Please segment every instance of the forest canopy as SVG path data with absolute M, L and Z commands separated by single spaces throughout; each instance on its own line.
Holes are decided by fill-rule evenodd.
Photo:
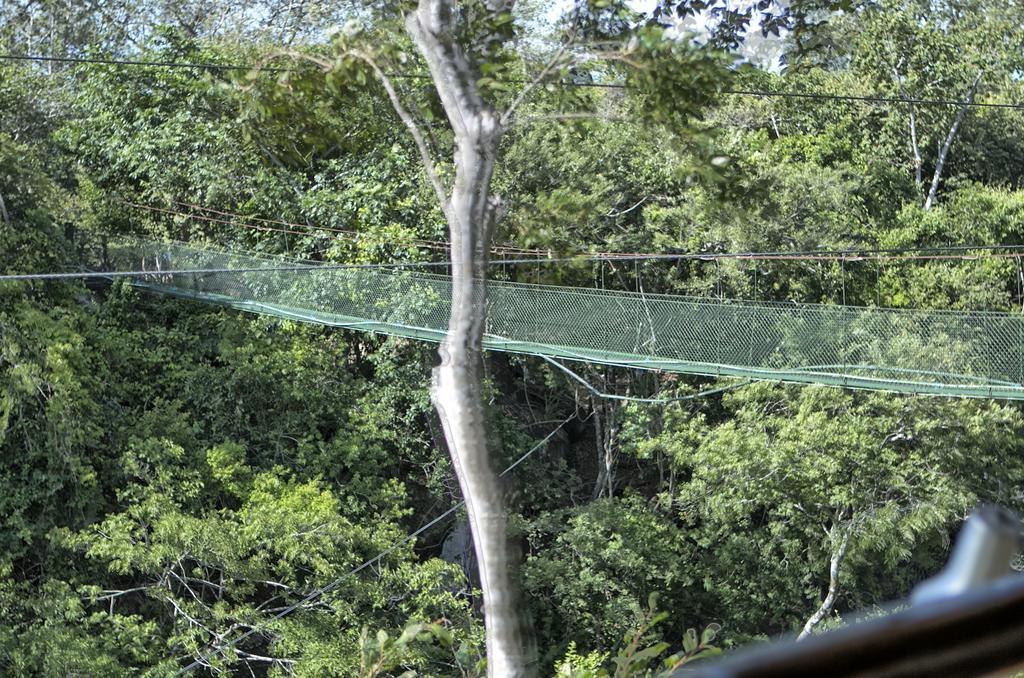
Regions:
M 0 281 L 0 669 L 15 675 L 172 675 L 187 666 L 201 674 L 480 676 L 486 667 L 482 597 L 460 487 L 430 389 L 438 348 L 425 343 L 266 317 L 148 293 L 125 280 Z M 487 433 L 498 470 L 533 451 L 501 480 L 510 540 L 522 556 L 516 574 L 540 675 L 645 675 L 697 655 L 799 633 L 816 614 L 815 632 L 904 596 L 946 561 L 951 537 L 974 506 L 992 502 L 1022 511 L 1024 413 L 1018 404 L 728 380 L 573 363 L 577 379 L 537 357 L 494 352 L 483 359 Z M 594 67 L 584 58 L 523 101 L 501 140 L 491 184 L 505 203 L 492 244 L 517 254 L 802 252 L 1024 247 L 1024 99 L 1021 9 L 1012 1 L 797 3 L 788 15 L 767 2 L 705 20 L 687 3 L 661 3 L 646 23 L 616 3 L 586 2 L 577 29 L 607 42 L 628 31 L 638 42 Z M 405 72 L 391 80 L 443 158 L 456 141 L 422 63 L 390 17 L 391 3 L 259 2 L 242 12 L 231 2 L 11 2 L 0 10 L 0 274 L 80 271 L 83 248 L 109 235 L 136 235 L 339 264 L 444 261 L 449 231 L 419 148 L 380 82 L 345 56 L 357 37 Z M 685 259 L 512 264 L 489 269 L 503 280 L 775 302 L 1014 312 L 1024 309 L 1024 271 L 1019 257 L 979 257 L 822 262 Z M 519 4 L 501 43 L 518 42 L 475 81 L 485 94 L 507 104 L 567 40 L 562 17 L 539 2 Z M 182 63 L 246 68 L 177 68 Z M 632 71 L 627 55 L 651 65 Z

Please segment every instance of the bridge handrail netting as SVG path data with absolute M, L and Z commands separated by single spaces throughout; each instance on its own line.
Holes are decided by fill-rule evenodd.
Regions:
M 823 383 L 856 388 L 926 394 L 1024 399 L 1024 318 L 1020 314 L 896 309 L 832 305 L 737 301 L 493 281 L 487 283 L 488 320 L 484 348 L 590 362 L 713 376 L 731 376 L 799 383 Z M 235 272 L 149 275 L 134 282 L 155 291 L 280 317 L 436 342 L 445 336 L 452 288 L 447 276 L 392 268 L 343 268 L 159 241 L 122 240 L 108 244 L 104 256 L 113 270 L 257 269 Z

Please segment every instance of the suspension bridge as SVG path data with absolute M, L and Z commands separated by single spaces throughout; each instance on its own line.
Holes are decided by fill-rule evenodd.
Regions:
M 760 302 L 627 292 L 498 281 L 487 282 L 487 323 L 483 348 L 549 358 L 714 377 L 730 377 L 905 393 L 1024 400 L 1024 316 L 1009 313 L 895 309 L 836 305 Z M 450 307 L 451 282 L 448 276 L 414 270 L 413 266 L 337 266 L 153 240 L 124 240 L 104 246 L 101 270 L 128 272 L 133 285 L 155 292 L 281 318 L 437 343 L 444 339 Z

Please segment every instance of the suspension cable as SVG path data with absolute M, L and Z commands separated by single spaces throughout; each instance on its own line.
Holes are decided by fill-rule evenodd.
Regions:
M 1010 103 L 967 101 L 951 99 L 908 98 L 873 95 L 833 94 L 817 92 L 771 91 L 744 89 L 721 89 L 718 94 L 741 96 L 821 100 L 898 105 L 930 105 L 947 107 L 991 108 L 1017 110 L 1024 110 L 1024 104 Z M 0 60 L 15 61 L 105 65 L 123 67 L 142 67 L 171 68 L 227 72 L 238 71 L 279 73 L 296 71 L 296 68 L 231 64 L 202 63 L 150 60 L 136 60 L 90 57 L 66 57 L 14 54 L 0 54 Z M 556 87 L 571 88 L 626 89 L 627 84 L 619 82 L 573 82 L 557 81 L 548 83 Z M 386 73 L 388 77 L 395 79 L 429 80 L 433 76 L 414 73 Z M 519 79 L 509 79 L 507 83 L 526 85 L 530 81 Z

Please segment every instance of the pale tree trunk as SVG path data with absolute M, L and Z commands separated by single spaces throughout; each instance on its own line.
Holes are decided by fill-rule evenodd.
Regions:
M 613 421 L 615 415 L 614 411 L 597 397 L 591 395 L 591 401 L 595 422 L 595 440 L 597 473 L 592 494 L 593 501 L 599 499 L 605 494 L 610 498 L 613 494 L 615 478 L 614 476 L 615 464 L 611 439 L 614 434 Z
M 900 76 L 895 67 L 892 74 L 897 85 L 900 96 L 908 105 L 910 134 L 910 142 L 915 172 L 915 184 L 917 188 L 919 199 L 923 188 L 923 179 L 922 175 L 923 163 L 922 157 L 920 152 L 917 129 L 916 111 L 912 99 L 903 86 Z
M 482 337 L 485 329 L 486 267 L 489 242 L 502 210 L 500 200 L 490 194 L 490 185 L 503 126 L 495 109 L 481 98 L 475 84 L 476 77 L 453 32 L 453 0 L 420 0 L 416 11 L 407 17 L 407 30 L 426 61 L 455 137 L 455 176 L 449 199 L 442 205 L 450 228 L 453 297 L 447 335 L 440 349 L 441 363 L 434 371 L 432 399 L 439 414 L 466 505 L 478 566 L 485 621 L 488 675 L 495 677 L 526 675 L 532 665 L 526 651 L 516 589 L 511 570 L 512 559 L 506 532 L 506 516 L 498 477 L 491 466 L 486 436 L 485 410 L 482 391 Z
M 945 162 L 968 107 L 973 103 L 983 72 L 979 72 L 972 84 L 966 103 L 959 110 L 939 152 L 935 170 L 929 191 L 924 204 L 924 209 L 929 210 L 933 204 L 944 168 Z
M 10 218 L 6 208 L 6 205 L 3 199 L 2 195 L 0 195 L 0 219 L 5 224 L 10 225 Z
M 595 430 L 596 460 L 598 471 L 592 493 L 592 499 L 598 499 L 604 496 L 611 498 L 614 494 L 617 458 L 615 452 L 615 441 L 618 434 L 620 407 L 616 401 L 607 400 L 591 395 L 592 410 L 595 416 Z
M 910 120 L 910 124 L 911 142 L 915 172 L 915 185 L 917 189 L 919 198 L 923 188 L 923 162 L 919 147 L 917 135 L 916 116 L 916 111 L 911 103 L 909 112 Z
M 825 598 L 819 607 L 807 621 L 796 640 L 801 640 L 810 635 L 817 626 L 831 614 L 839 589 L 839 572 L 847 552 L 854 525 L 852 520 L 845 528 L 838 544 L 835 543 L 835 531 L 839 529 L 838 521 L 833 527 L 833 551 L 830 562 L 829 577 L 829 587 Z
M 595 459 L 597 470 L 594 487 L 592 491 L 592 500 L 599 499 L 605 483 L 604 476 L 604 468 L 602 459 L 604 447 L 604 438 L 602 408 L 600 403 L 592 394 L 590 397 L 592 410 L 594 415 L 595 450 L 596 454 Z
M 917 135 L 916 114 L 913 104 L 910 104 L 909 112 L 910 120 L 911 143 L 915 170 L 915 182 L 918 192 L 918 199 L 921 193 L 923 185 L 923 179 L 922 174 L 923 162 L 919 147 Z
M 619 401 L 606 398 L 591 392 L 590 407 L 594 417 L 594 439 L 595 461 L 597 472 L 594 479 L 594 489 L 591 493 L 591 499 L 600 499 L 603 495 L 610 499 L 615 493 L 615 467 L 618 459 L 615 453 L 615 442 L 622 420 L 622 407 Z M 615 392 L 615 379 L 608 379 L 606 370 L 602 380 L 609 392 Z M 597 371 L 590 372 L 591 381 L 595 381 L 601 374 Z

